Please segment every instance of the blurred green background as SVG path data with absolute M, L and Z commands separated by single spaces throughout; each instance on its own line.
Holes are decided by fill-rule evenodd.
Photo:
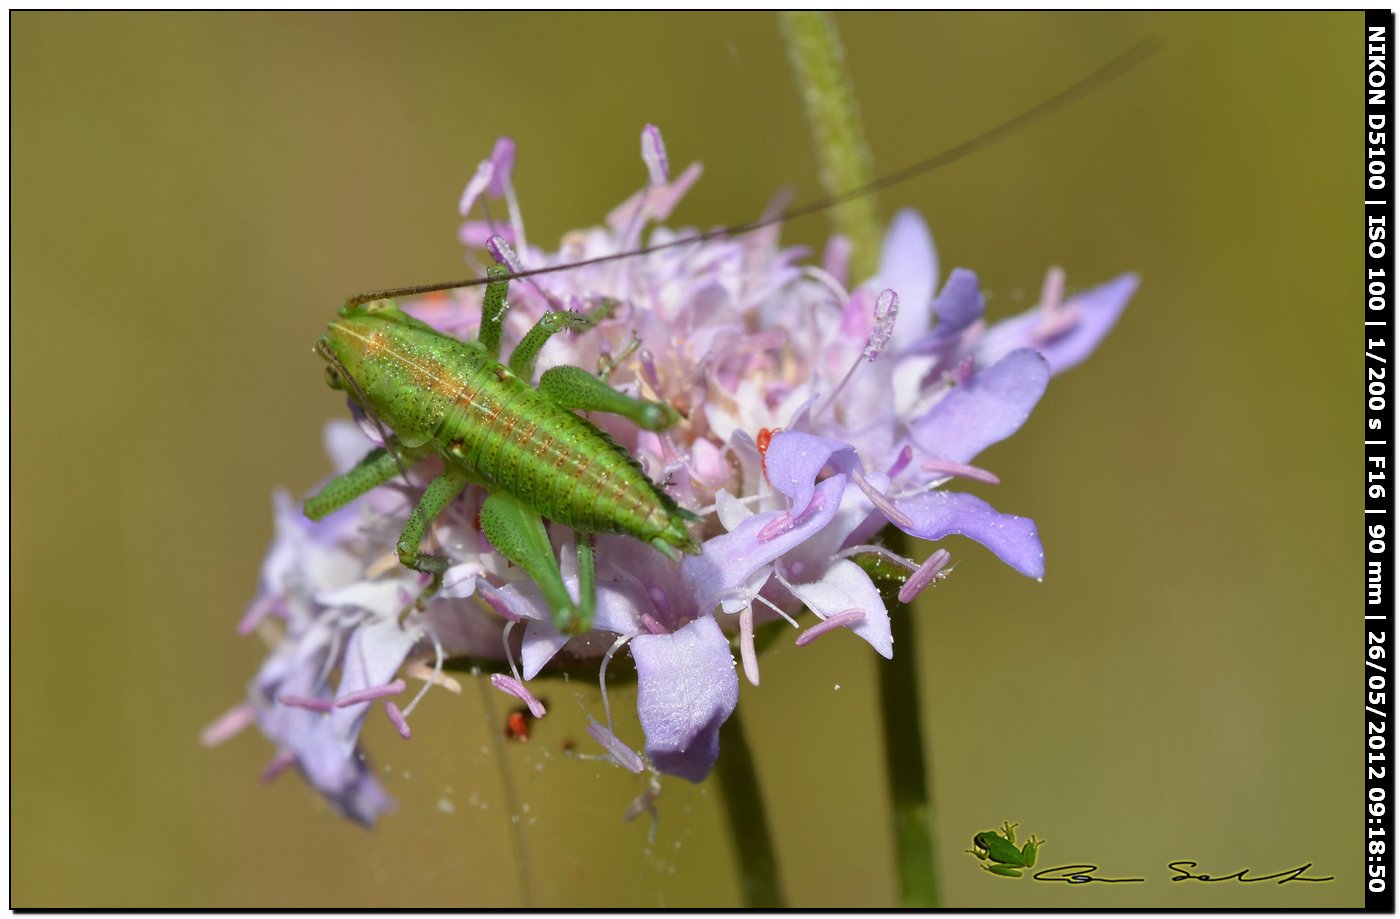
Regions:
M 641 785 L 622 771 L 560 755 L 597 703 L 596 687 L 556 684 L 534 741 L 505 751 L 523 810 L 513 836 L 493 747 L 507 704 L 477 692 L 430 694 L 407 745 L 372 718 L 365 741 L 402 809 L 370 833 L 335 818 L 294 774 L 257 784 L 272 749 L 254 731 L 207 751 L 197 733 L 239 698 L 263 650 L 234 634 L 271 535 L 271 490 L 305 490 L 327 471 L 320 427 L 345 411 L 309 347 L 341 299 L 357 290 L 461 275 L 455 204 L 467 178 L 502 133 L 520 145 L 516 181 L 531 239 L 540 244 L 595 221 L 645 181 L 637 134 L 648 120 L 662 127 L 673 165 L 703 160 L 707 172 L 673 222 L 705 227 L 752 218 L 780 185 L 819 195 L 802 113 L 771 15 L 169 15 L 16 13 L 12 14 L 12 840 L 12 906 L 486 906 L 537 905 L 726 906 L 741 902 L 713 786 L 666 782 L 655 839 L 620 815 Z M 839 20 L 878 166 L 888 172 L 994 125 L 1154 34 L 1162 53 L 1086 101 L 970 159 L 882 195 L 882 214 L 913 205 L 930 220 L 944 266 L 978 270 L 994 317 L 1027 308 L 1052 263 L 1078 288 L 1136 269 L 1144 283 L 1120 325 L 1092 361 L 1057 379 L 1021 434 L 981 457 L 1005 482 L 986 498 L 1039 522 L 1049 561 L 1044 584 L 1023 580 L 978 547 L 957 542 L 958 572 L 923 602 L 920 656 L 945 899 L 950 906 L 1358 906 L 1361 902 L 1359 463 L 1360 14 L 840 15 Z M 853 636 L 834 636 L 801 651 L 785 645 L 765 659 L 763 686 L 741 691 L 790 900 L 796 906 L 891 906 L 897 898 L 872 691 L 878 658 Z M 1047 840 L 1042 865 L 1088 862 L 1145 884 L 1079 887 L 991 877 L 966 853 L 971 835 L 1010 819 Z M 1173 859 L 1196 859 L 1204 871 L 1268 873 L 1311 862 L 1329 884 L 1169 883 Z M 820 217 L 784 229 L 785 239 L 819 245 L 826 231 Z

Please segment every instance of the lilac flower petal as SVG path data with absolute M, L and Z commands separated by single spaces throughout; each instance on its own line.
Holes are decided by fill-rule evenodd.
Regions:
M 1044 318 L 1043 309 L 1037 308 L 997 324 L 988 330 L 977 346 L 977 357 L 981 363 L 990 363 L 1019 348 L 1034 347 L 1046 357 L 1053 375 L 1077 365 L 1091 353 L 1116 322 L 1138 285 L 1139 279 L 1136 274 L 1125 274 L 1111 281 L 1071 297 L 1060 309 L 1077 311 L 1077 322 L 1046 339 L 1042 339 Z
M 514 582 L 499 590 L 493 590 L 495 602 L 526 623 L 521 646 L 521 670 L 525 680 L 533 679 L 568 642 L 570 637 L 556 628 L 542 593 L 532 581 Z M 646 604 L 638 599 L 627 585 L 608 582 L 597 584 L 594 629 L 628 635 L 642 630 L 641 618 Z M 638 551 L 666 559 L 649 547 L 634 540 L 629 542 Z M 573 595 L 577 590 L 577 578 L 567 577 L 564 583 Z
M 1012 568 L 1027 576 L 1039 579 L 1044 575 L 1044 554 L 1034 521 L 1028 518 L 999 513 L 985 502 L 971 495 L 932 490 L 895 503 L 914 523 L 902 529 L 914 536 L 933 542 L 949 535 L 963 535 L 987 547 Z
M 358 581 L 338 589 L 320 592 L 316 596 L 317 602 L 329 608 L 353 608 L 368 611 L 378 618 L 395 618 L 411 602 L 413 595 L 406 580 L 397 578 L 392 580 L 370 581 Z
M 543 620 L 529 619 L 522 639 L 521 658 L 522 675 L 526 680 L 533 679 L 564 646 L 570 637 L 558 631 L 548 619 Z
M 738 679 L 727 638 L 713 618 L 705 615 L 670 635 L 639 635 L 631 641 L 631 649 L 638 671 L 638 713 L 646 738 L 646 754 L 658 770 L 698 783 L 708 774 L 719 752 L 719 729 L 738 703 Z
M 818 485 L 804 515 L 794 520 L 786 530 L 766 540 L 758 539 L 759 533 L 773 521 L 787 515 L 781 510 L 752 515 L 733 531 L 706 541 L 699 556 L 688 556 L 682 561 L 681 573 L 696 600 L 696 610 L 704 613 L 741 588 L 762 568 L 822 530 L 836 514 L 846 482 L 845 475 L 836 475 Z
M 1006 438 L 1021 427 L 1046 388 L 1051 368 L 1040 354 L 1030 349 L 1021 349 L 1008 355 L 993 366 L 975 374 L 966 385 L 955 387 L 933 406 L 912 428 L 911 439 L 930 457 L 966 464 L 985 448 Z
M 824 619 L 855 608 L 865 615 L 854 622 L 848 627 L 866 641 L 885 658 L 891 658 L 893 651 L 891 628 L 888 613 L 879 592 L 864 570 L 848 559 L 838 559 L 829 566 L 820 580 L 807 583 L 790 583 L 789 588 L 802 603 Z
M 801 515 L 806 509 L 813 493 L 813 484 L 823 468 L 830 464 L 838 472 L 846 472 L 860 466 L 854 449 L 844 442 L 821 436 L 788 430 L 777 433 L 770 440 L 765 457 L 765 462 L 768 478 L 773 487 L 791 500 L 791 510 L 794 515 Z
M 635 774 L 639 774 L 645 769 L 645 763 L 640 754 L 627 745 L 603 724 L 590 716 L 590 722 L 586 729 L 587 733 L 602 746 L 613 760 L 620 766 Z
M 402 628 L 394 617 L 371 622 L 356 629 L 346 649 L 337 697 L 349 696 L 362 690 L 385 685 L 401 665 L 422 634 L 419 630 Z M 330 719 L 338 735 L 347 739 L 347 747 L 352 746 L 370 706 L 365 702 L 335 709 Z
M 357 424 L 348 421 L 339 420 L 326 423 L 322 433 L 324 450 L 331 459 L 337 474 L 342 474 L 348 471 L 370 452 L 374 445 L 367 438 Z
M 933 309 L 939 319 L 931 338 L 942 343 L 959 336 L 982 317 L 985 311 L 985 302 L 981 292 L 977 275 L 973 271 L 962 268 L 955 268 L 933 304 Z
M 484 573 L 482 567 L 479 563 L 473 561 L 449 567 L 443 574 L 442 584 L 437 596 L 443 598 L 466 598 L 471 596 L 476 592 L 477 578 Z
M 903 349 L 929 331 L 933 296 L 938 274 L 937 253 L 929 230 L 921 215 L 911 209 L 903 209 L 896 214 L 885 237 L 876 287 L 894 289 L 903 307 L 892 336 L 895 349 Z

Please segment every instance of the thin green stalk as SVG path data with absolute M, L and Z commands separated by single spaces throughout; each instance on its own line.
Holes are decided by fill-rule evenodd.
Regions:
M 780 23 L 790 59 L 802 95 L 818 158 L 822 186 L 829 196 L 869 185 L 874 179 L 872 159 L 861 124 L 851 80 L 844 67 L 844 54 L 833 18 L 825 12 L 781 12 Z M 872 193 L 841 204 L 831 210 L 834 231 L 848 238 L 852 245 L 851 265 L 854 278 L 863 279 L 873 275 L 877 267 L 881 236 L 875 197 Z
M 911 608 L 897 601 L 898 583 L 877 578 L 889 608 L 895 649 L 894 659 L 879 666 L 880 704 L 902 906 L 927 908 L 939 906 L 932 827 L 933 809 L 929 786 L 917 680 L 915 621 Z M 872 182 L 873 167 L 833 18 L 827 14 L 812 12 L 781 13 L 780 22 L 802 93 L 818 154 L 824 191 L 833 196 Z M 833 209 L 834 230 L 852 240 L 852 272 L 857 279 L 872 275 L 877 265 L 880 235 L 874 195 L 855 199 Z M 904 533 L 891 529 L 890 549 L 906 555 Z
M 885 765 L 890 798 L 898 866 L 901 904 L 907 907 L 938 907 L 939 901 L 933 833 L 933 808 L 923 739 L 921 707 L 917 676 L 916 620 L 913 608 L 897 601 L 897 584 L 880 584 L 889 610 L 895 653 L 892 660 L 879 663 L 879 695 L 886 756 Z M 885 544 L 893 551 L 905 554 L 906 535 L 892 528 Z
M 784 908 L 786 904 L 779 877 L 778 865 L 753 758 L 744 733 L 739 709 L 736 709 L 721 729 L 721 753 L 716 765 L 720 794 L 724 804 L 726 821 L 741 880 L 744 906 L 748 908 Z

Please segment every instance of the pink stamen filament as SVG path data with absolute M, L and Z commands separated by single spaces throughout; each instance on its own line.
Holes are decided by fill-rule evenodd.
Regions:
M 650 812 L 655 819 L 656 811 L 654 806 L 661 793 L 661 784 L 654 774 L 647 788 L 635 798 L 624 813 L 624 821 L 628 823 L 644 812 Z
M 620 740 L 611 730 L 594 719 L 590 719 L 590 723 L 586 729 L 588 734 L 600 744 L 617 764 L 635 774 L 639 774 L 645 769 L 645 762 L 639 754 Z
M 459 201 L 459 212 L 463 217 L 467 217 L 478 199 L 490 186 L 495 170 L 494 163 L 488 159 L 480 162 L 475 173 L 466 186 Z
M 546 714 L 546 710 L 542 702 L 536 697 L 518 680 L 503 674 L 494 674 L 489 678 L 493 687 L 517 698 L 524 702 L 534 718 L 541 718 Z
M 667 628 L 647 613 L 642 613 L 640 619 L 642 624 L 650 634 L 657 635 L 669 634 L 671 632 Z
M 761 595 L 756 595 L 752 598 L 766 605 L 795 628 L 800 627 L 795 619 L 771 601 Z M 780 582 L 782 580 L 781 575 L 779 575 Z
M 515 619 L 506 622 L 502 632 L 502 639 L 505 652 L 505 656 L 513 677 L 519 683 L 523 684 L 520 674 L 515 661 L 509 638 L 511 631 L 516 623 Z
M 278 598 L 274 595 L 268 595 L 261 598 L 252 605 L 237 626 L 237 635 L 244 636 L 250 634 L 256 626 L 266 615 L 274 610 L 278 602 Z
M 899 452 L 894 462 L 886 473 L 888 477 L 892 480 L 900 474 L 908 466 L 912 459 L 913 455 L 913 449 L 911 445 L 905 444 Z
M 334 702 L 335 707 L 342 708 L 400 694 L 406 690 L 406 683 L 401 679 L 397 679 L 390 683 L 357 691 L 338 697 Z
M 759 542 L 768 542 L 791 529 L 795 522 L 791 514 L 783 513 L 768 522 L 761 528 L 756 537 Z
M 260 783 L 269 784 L 290 768 L 297 761 L 295 756 L 290 750 L 280 750 L 262 771 L 259 776 Z
M 387 700 L 384 703 L 387 716 L 401 737 L 405 740 L 411 739 L 411 731 L 403 714 L 393 701 Z
M 643 348 L 639 353 L 638 357 L 643 371 L 644 378 L 654 391 L 660 393 L 662 388 L 657 371 L 654 357 L 650 350 Z
M 760 684 L 758 662 L 754 639 L 754 617 L 752 605 L 748 605 L 739 613 L 740 633 L 740 654 L 745 676 L 754 687 Z
M 852 546 L 842 550 L 836 554 L 836 558 L 849 558 L 856 555 L 869 554 L 874 554 L 914 572 L 919 566 L 911 560 L 891 551 L 887 547 L 871 544 L 861 544 Z
M 861 354 L 853 363 L 832 392 L 811 417 L 816 419 L 835 403 L 836 399 L 862 364 L 876 360 L 889 344 L 898 312 L 899 299 L 893 290 L 885 289 L 878 295 L 874 310 L 874 323 Z
M 605 654 L 600 667 L 599 684 L 603 699 L 608 731 L 613 732 L 610 702 L 606 685 L 606 674 L 607 668 L 614 654 L 628 641 L 638 633 L 632 633 L 619 636 Z
M 942 475 L 966 478 L 993 484 L 1000 484 L 999 478 L 993 473 L 982 468 L 946 460 L 935 459 L 923 461 L 922 468 L 926 471 L 930 471 Z
M 200 734 L 200 743 L 207 747 L 215 746 L 234 736 L 253 723 L 256 717 L 252 705 L 245 703 L 234 707 L 206 727 Z
M 804 522 L 823 508 L 826 500 L 823 492 L 815 491 L 812 496 L 806 508 L 799 514 L 794 516 L 790 513 L 784 513 L 770 521 L 762 527 L 756 537 L 759 542 L 767 542 L 787 532 L 796 526 Z M 859 475 L 853 471 L 852 476 Z
M 898 594 L 899 601 L 906 604 L 910 602 L 927 586 L 945 575 L 944 570 L 952 558 L 948 550 L 940 549 L 934 552 L 911 576 L 901 588 Z
M 334 703 L 330 700 L 285 695 L 278 697 L 278 703 L 291 707 L 300 708 L 323 713 L 331 711 Z
M 899 510 L 891 500 L 869 483 L 859 471 L 853 470 L 850 475 L 860 489 L 875 506 L 879 510 L 892 522 L 906 530 L 914 525 L 911 517 Z
M 669 165 L 665 146 L 659 129 L 650 123 L 643 127 L 642 138 L 642 157 L 647 167 L 651 184 L 656 185 L 663 185 L 669 180 Z
M 515 252 L 503 237 L 497 235 L 488 239 L 485 247 L 488 253 L 498 262 L 505 265 L 513 274 L 522 272 L 523 268 Z
M 971 378 L 974 369 L 975 363 L 973 355 L 968 355 L 948 374 L 954 384 L 959 385 L 965 385 Z
M 805 646 L 821 636 L 838 628 L 856 626 L 865 619 L 865 613 L 859 609 L 849 609 L 834 614 L 803 632 L 796 640 L 797 646 Z
M 425 681 L 403 712 L 405 719 L 410 715 L 432 686 L 441 682 L 442 678 L 442 671 L 445 655 L 441 644 L 435 632 L 431 627 L 427 627 L 426 631 L 434 647 L 435 655 L 435 663 L 430 680 Z

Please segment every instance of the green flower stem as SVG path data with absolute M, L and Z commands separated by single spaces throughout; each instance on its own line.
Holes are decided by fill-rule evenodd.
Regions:
M 891 614 L 895 659 L 880 664 L 880 703 L 902 906 L 927 908 L 939 906 L 932 827 L 933 808 L 929 788 L 917 678 L 914 610 L 898 602 L 899 579 L 876 578 Z M 834 196 L 872 183 L 873 167 L 835 25 L 830 15 L 816 12 L 781 13 L 780 23 L 806 107 L 821 166 L 821 178 L 826 194 Z M 881 233 L 873 194 L 846 202 L 833 209 L 834 230 L 852 241 L 852 273 L 857 279 L 871 276 L 877 267 Z M 908 556 L 905 534 L 890 527 L 889 549 Z
M 726 821 L 742 884 L 743 902 L 746 908 L 784 908 L 786 904 L 779 878 L 777 858 L 770 833 L 754 760 L 743 729 L 740 710 L 736 709 L 721 729 L 721 753 L 716 764 L 719 790 L 724 803 Z
M 824 12 L 781 12 L 780 25 L 805 106 L 819 162 L 821 183 L 827 195 L 833 196 L 866 186 L 873 181 L 872 159 L 862 128 L 852 83 L 844 67 L 844 55 L 833 18 Z M 831 209 L 834 230 L 852 243 L 851 265 L 854 279 L 869 278 L 877 269 L 881 236 L 874 194 L 860 196 Z
M 925 759 L 917 668 L 918 664 L 915 610 L 897 600 L 898 585 L 887 582 L 879 584 L 890 611 L 895 654 L 892 660 L 879 662 L 879 694 L 886 759 L 885 765 L 892 813 L 902 906 L 928 909 L 939 905 L 933 833 L 933 807 L 929 785 L 929 772 Z M 907 537 L 902 532 L 889 527 L 885 545 L 893 551 L 907 555 Z

